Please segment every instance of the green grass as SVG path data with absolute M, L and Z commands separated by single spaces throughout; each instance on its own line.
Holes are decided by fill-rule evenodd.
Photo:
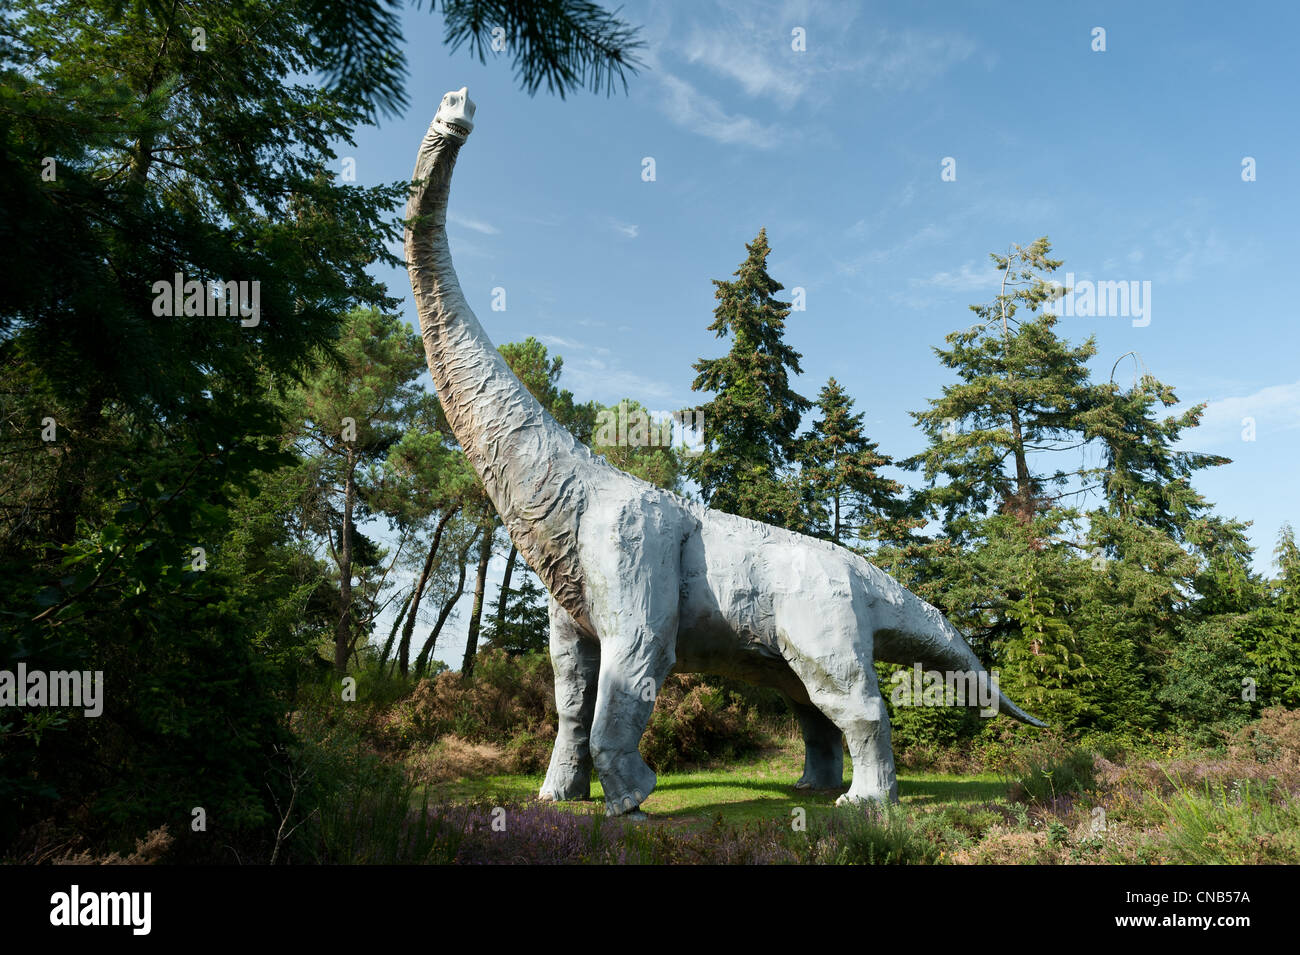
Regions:
M 794 809 L 803 808 L 811 819 L 829 813 L 841 791 L 799 791 L 793 787 L 802 767 L 802 752 L 788 746 L 752 760 L 692 771 L 659 774 L 658 786 L 642 806 L 652 819 L 689 826 L 708 826 L 720 815 L 725 823 L 740 824 L 790 818 Z M 923 773 L 900 775 L 898 784 L 902 804 L 921 807 L 937 804 L 990 801 L 1006 795 L 1006 783 L 994 774 L 961 777 Z M 457 803 L 482 800 L 504 803 L 534 799 L 545 777 L 539 775 L 501 775 L 436 785 L 430 789 L 431 801 Z M 580 813 L 603 812 L 603 792 L 598 780 L 592 779 L 592 801 L 560 804 L 563 809 Z M 845 785 L 851 780 L 851 771 L 846 764 Z

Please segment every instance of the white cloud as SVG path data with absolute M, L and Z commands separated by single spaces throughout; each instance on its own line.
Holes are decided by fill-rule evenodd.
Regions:
M 562 386 L 572 391 L 579 400 L 597 399 L 608 404 L 623 398 L 634 398 L 651 409 L 685 407 L 692 402 L 683 398 L 670 385 L 634 372 L 624 366 L 615 352 L 608 348 L 572 338 L 540 333 L 536 338 L 564 359 Z
M 937 272 L 925 278 L 911 280 L 914 286 L 937 288 L 950 291 L 968 291 L 988 288 L 996 286 L 999 280 L 999 274 L 988 263 L 977 266 L 974 260 L 963 264 L 959 270 Z
M 945 227 L 933 224 L 927 224 L 900 241 L 886 247 L 867 250 L 843 261 L 836 261 L 835 266 L 840 274 L 857 275 L 866 265 L 877 265 L 922 246 L 948 237 L 950 230 Z M 858 220 L 845 234 L 852 238 L 864 238 L 870 233 L 870 227 L 865 220 Z
M 700 92 L 690 83 L 670 73 L 660 72 L 656 74 L 667 95 L 659 100 L 662 112 L 675 124 L 719 142 L 730 145 L 740 144 L 762 149 L 774 148 L 781 140 L 777 127 L 765 125 L 744 114 L 728 114 L 716 100 Z
M 690 64 L 699 64 L 739 83 L 749 96 L 774 96 L 776 104 L 788 108 L 803 95 L 809 85 L 810 77 L 806 71 L 798 71 L 791 60 L 773 55 L 774 51 L 765 52 L 755 45 L 753 36 L 737 37 L 734 31 L 704 31 L 697 28 L 691 35 L 682 54 Z
M 465 228 L 487 235 L 498 235 L 500 230 L 490 224 L 480 220 L 474 219 L 454 213 L 449 213 L 448 218 L 450 222 Z
M 665 44 L 682 30 L 666 35 L 655 53 L 667 51 L 738 84 L 749 97 L 763 97 L 779 109 L 788 109 L 806 98 L 816 104 L 830 99 L 823 94 L 827 85 L 844 75 L 858 88 L 864 83 L 878 90 L 906 90 L 926 86 L 977 52 L 975 42 L 961 35 L 902 31 L 851 29 L 857 12 L 842 5 L 810 4 L 794 10 L 789 4 L 747 2 L 727 5 L 725 20 L 692 25 L 683 46 L 677 50 Z M 791 48 L 791 29 L 796 25 L 806 30 L 807 51 L 797 52 Z
M 855 66 L 866 73 L 872 86 L 876 89 L 902 91 L 922 87 L 937 79 L 953 67 L 969 58 L 976 50 L 975 44 L 965 37 L 953 35 L 928 35 L 910 31 L 892 34 L 882 31 L 875 39 L 874 48 Z
M 1198 427 L 1184 433 L 1184 441 L 1199 444 L 1214 441 L 1242 441 L 1243 419 L 1254 419 L 1257 441 L 1264 442 L 1272 434 L 1300 429 L 1300 380 L 1292 383 L 1268 386 L 1248 395 L 1227 397 L 1209 402 Z M 1196 401 L 1180 407 L 1181 411 Z
M 612 229 L 617 233 L 629 239 L 637 238 L 639 234 L 639 226 L 635 224 L 625 223 L 610 218 L 609 223 Z

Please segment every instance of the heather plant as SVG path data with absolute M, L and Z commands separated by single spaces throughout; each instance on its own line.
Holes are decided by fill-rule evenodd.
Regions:
M 920 826 L 916 824 L 904 809 L 897 807 L 878 808 L 873 806 L 865 810 L 855 809 L 835 813 L 827 818 L 811 822 L 801 860 L 808 863 L 843 865 L 870 865 L 937 864 L 941 859 L 941 849 L 927 838 Z
M 1096 787 L 1096 768 L 1094 755 L 1077 747 L 1058 744 L 1050 744 L 1038 753 L 1028 752 L 1012 763 L 1012 799 L 1026 799 L 1031 802 L 1049 804 L 1072 795 L 1085 793 Z
M 732 758 L 754 752 L 764 745 L 768 738 L 754 709 L 734 694 L 722 688 L 710 685 L 695 675 L 674 674 L 666 680 L 656 699 L 655 707 L 640 746 L 641 755 L 657 771 L 671 770 L 687 763 L 698 763 L 721 758 Z
M 1240 779 L 1230 786 L 1206 784 L 1202 790 L 1178 789 L 1167 801 L 1154 793 L 1149 796 L 1168 813 L 1167 857 L 1170 862 L 1205 865 L 1262 864 L 1295 864 L 1300 862 L 1300 803 L 1293 799 L 1277 803 L 1275 785 Z

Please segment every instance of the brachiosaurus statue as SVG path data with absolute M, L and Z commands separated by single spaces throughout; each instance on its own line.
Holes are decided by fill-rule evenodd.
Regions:
M 420 147 L 406 213 L 405 250 L 429 369 L 453 432 L 473 465 L 520 553 L 549 588 L 550 645 L 560 726 L 540 798 L 554 800 L 589 799 L 592 765 L 601 778 L 608 814 L 642 816 L 639 807 L 656 786 L 656 776 L 637 751 L 656 693 L 671 670 L 723 674 L 779 689 L 790 700 L 805 739 L 805 765 L 798 787 L 831 788 L 842 786 L 842 732 L 853 761 L 852 784 L 839 803 L 898 800 L 888 718 L 872 660 L 987 676 L 977 657 L 939 610 L 919 599 L 862 557 L 833 544 L 701 506 L 615 469 L 554 420 L 512 372 L 468 306 L 453 268 L 445 226 L 451 176 L 458 154 L 472 131 L 475 108 L 464 88 L 446 94 Z M 998 692 L 996 710 L 1033 725 L 1043 726 Z

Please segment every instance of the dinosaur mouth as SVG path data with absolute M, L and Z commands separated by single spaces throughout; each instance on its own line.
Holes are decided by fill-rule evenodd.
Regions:
M 467 138 L 471 131 L 470 129 L 457 123 L 448 121 L 444 121 L 443 125 L 445 125 L 450 132 L 461 138 Z

